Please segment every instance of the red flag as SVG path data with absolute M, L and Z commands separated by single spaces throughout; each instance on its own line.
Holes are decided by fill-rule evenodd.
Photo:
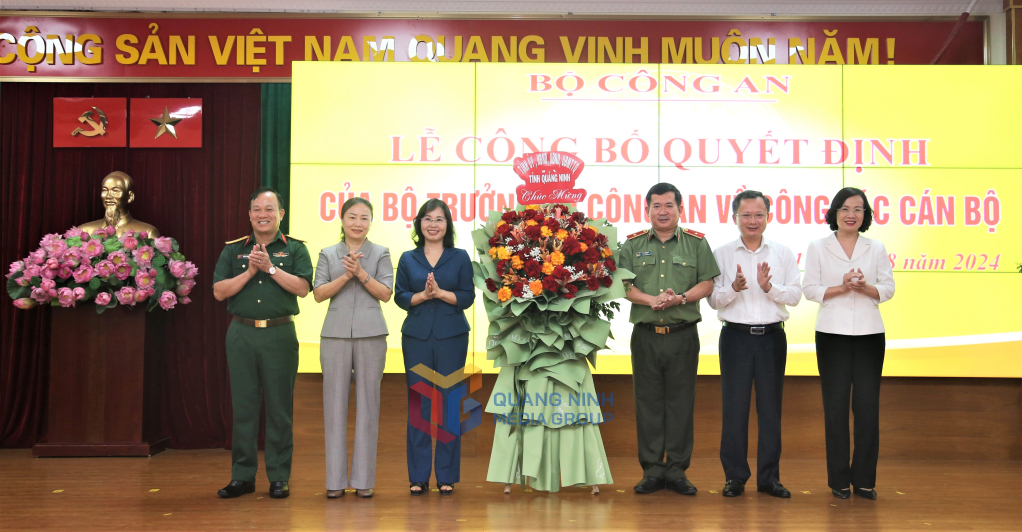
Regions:
M 127 98 L 53 98 L 53 147 L 125 147 L 127 139 Z
M 135 148 L 202 148 L 202 98 L 131 98 L 131 130 L 130 147 Z

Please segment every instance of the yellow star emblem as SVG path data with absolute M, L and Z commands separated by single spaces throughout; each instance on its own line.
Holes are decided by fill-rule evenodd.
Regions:
M 174 126 L 182 120 L 181 118 L 171 118 L 168 107 L 166 106 L 162 116 L 157 118 L 149 118 L 153 123 L 158 126 L 156 134 L 154 138 L 159 138 L 162 134 L 167 133 L 171 134 L 176 140 L 177 136 Z

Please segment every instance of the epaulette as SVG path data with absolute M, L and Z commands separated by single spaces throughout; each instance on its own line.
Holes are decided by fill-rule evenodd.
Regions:
M 683 229 L 684 233 L 697 238 L 702 239 L 705 237 L 705 234 L 689 229 Z
M 284 234 L 282 232 L 282 239 L 286 245 L 287 241 L 288 237 L 289 238 L 297 242 L 305 243 L 304 242 L 306 241 L 299 239 L 298 239 L 290 235 Z
M 633 233 L 627 236 L 626 239 L 630 240 L 631 239 L 646 235 L 649 231 L 648 228 L 647 230 L 643 230 L 635 233 Z
M 225 242 L 228 245 L 237 243 L 243 240 L 247 242 L 251 235 L 241 237 L 237 239 Z

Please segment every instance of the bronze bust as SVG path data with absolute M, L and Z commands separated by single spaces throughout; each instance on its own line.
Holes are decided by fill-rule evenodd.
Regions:
M 134 200 L 134 186 L 133 179 L 125 173 L 116 170 L 105 177 L 102 183 L 100 196 L 105 208 L 104 218 L 80 225 L 78 228 L 90 233 L 109 226 L 115 227 L 117 237 L 128 231 L 133 231 L 137 234 L 142 231 L 146 231 L 151 239 L 159 236 L 158 230 L 153 226 L 134 219 L 126 207 Z

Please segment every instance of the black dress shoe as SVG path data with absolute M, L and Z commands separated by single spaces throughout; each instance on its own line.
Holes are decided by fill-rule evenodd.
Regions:
M 791 496 L 790 492 L 779 482 L 775 482 L 768 485 L 757 486 L 757 491 L 766 493 L 773 497 L 784 498 L 790 498 Z
M 724 497 L 738 497 L 744 493 L 744 489 L 745 481 L 737 479 L 731 479 L 726 481 L 724 488 L 722 493 Z
M 218 495 L 222 498 L 234 498 L 246 494 L 255 492 L 255 485 L 254 481 L 248 481 L 232 480 L 228 485 L 218 491 Z
M 270 482 L 269 494 L 271 498 L 275 498 L 279 499 L 288 497 L 290 493 L 288 483 L 287 481 L 279 481 L 275 482 Z
M 665 481 L 663 478 L 655 477 L 644 477 L 643 480 L 634 487 L 634 492 L 641 494 L 649 494 L 665 488 Z
M 877 500 L 877 494 L 875 489 L 868 489 L 854 488 L 855 494 L 863 498 L 871 500 Z
M 832 489 L 832 493 L 836 498 L 843 499 L 847 499 L 851 496 L 851 491 L 847 488 L 840 490 L 836 489 Z
M 695 495 L 697 492 L 697 488 L 686 478 L 682 478 L 666 482 L 666 488 L 676 492 L 677 493 L 683 495 Z

